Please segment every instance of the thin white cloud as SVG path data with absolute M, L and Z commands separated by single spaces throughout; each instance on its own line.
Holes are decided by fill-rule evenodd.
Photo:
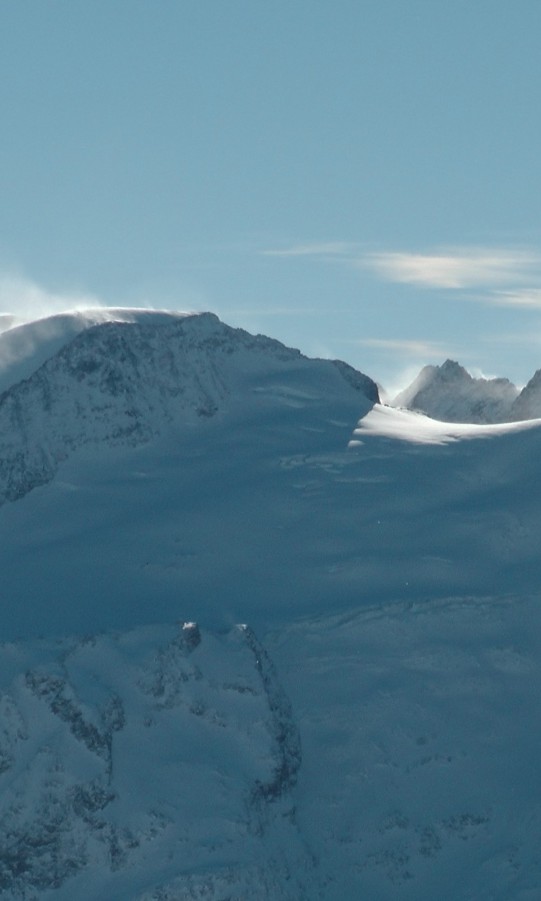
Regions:
M 536 283 L 541 284 L 541 254 L 530 248 L 512 247 L 459 247 L 439 248 L 423 253 L 404 251 L 365 251 L 360 243 L 339 241 L 315 243 L 299 243 L 285 249 L 268 249 L 263 251 L 264 256 L 290 258 L 311 258 L 371 271 L 384 280 L 396 283 L 459 291 L 463 299 L 494 305 L 527 308 L 541 308 L 541 288 L 536 288 Z M 466 296 L 465 291 L 479 291 Z
M 381 252 L 368 254 L 359 261 L 359 265 L 371 269 L 381 277 L 394 282 L 446 289 L 461 289 L 511 285 L 530 280 L 541 268 L 541 256 L 529 250 L 498 248 L 455 248 L 428 253 L 392 252 Z
M 448 353 L 440 342 L 436 342 L 420 340 L 367 338 L 365 339 L 357 339 L 354 343 L 361 346 L 373 348 L 391 353 L 398 353 L 405 356 L 420 357 L 430 357 L 448 355 Z
M 518 307 L 534 309 L 541 309 L 541 288 L 524 288 L 526 289 L 504 290 L 495 291 L 483 298 L 491 304 L 512 307 Z

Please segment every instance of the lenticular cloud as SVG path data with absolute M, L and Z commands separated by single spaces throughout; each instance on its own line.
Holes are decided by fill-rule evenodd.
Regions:
M 379 275 L 390 281 L 450 289 L 459 289 L 498 286 L 520 282 L 531 278 L 540 265 L 539 255 L 527 250 L 480 248 L 454 248 L 425 254 L 405 252 L 385 252 L 369 254 L 365 259 L 365 263 Z

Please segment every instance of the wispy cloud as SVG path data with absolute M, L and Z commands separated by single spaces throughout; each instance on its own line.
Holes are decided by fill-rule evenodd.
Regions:
M 524 288 L 526 289 L 504 290 L 499 290 L 493 292 L 485 298 L 487 302 L 492 304 L 510 307 L 518 307 L 534 309 L 541 309 L 541 288 Z
M 530 248 L 518 247 L 442 247 L 424 252 L 399 251 L 367 251 L 365 246 L 357 242 L 330 241 L 310 243 L 298 243 L 284 249 L 267 249 L 262 252 L 265 256 L 288 258 L 310 258 L 325 262 L 336 263 L 371 272 L 380 278 L 395 283 L 460 292 L 464 299 L 497 305 L 541 309 L 541 273 L 541 253 Z M 479 293 L 465 295 L 466 290 Z
M 360 346 L 373 348 L 395 354 L 397 353 L 404 356 L 421 357 L 440 356 L 448 354 L 444 346 L 441 342 L 426 341 L 421 339 L 417 340 L 403 339 L 364 338 L 355 340 L 354 343 Z
M 514 285 L 531 281 L 541 271 L 541 256 L 529 250 L 502 248 L 454 248 L 426 253 L 396 252 L 369 253 L 359 260 L 359 265 L 373 270 L 377 275 L 390 281 L 421 286 L 458 290 L 472 288 Z
M 330 258 L 350 258 L 358 246 L 352 243 L 337 241 L 328 242 L 297 244 L 287 248 L 279 249 L 268 249 L 261 252 L 266 256 L 285 257 L 317 257 L 329 259 Z

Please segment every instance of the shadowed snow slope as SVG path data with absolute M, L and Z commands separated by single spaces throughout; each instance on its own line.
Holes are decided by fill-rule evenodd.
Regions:
M 344 364 L 308 359 L 270 339 L 229 328 L 210 314 L 185 317 L 149 314 L 128 322 L 89 323 L 64 338 L 48 358 L 37 343 L 35 364 L 0 397 L 0 566 L 2 574 L 0 713 L 0 898 L 46 901 L 159 901 L 245 899 L 424 901 L 531 901 L 538 896 L 541 866 L 534 841 L 541 827 L 536 739 L 541 721 L 538 693 L 541 560 L 539 556 L 541 421 L 489 426 L 438 422 L 412 412 L 380 406 L 374 383 Z

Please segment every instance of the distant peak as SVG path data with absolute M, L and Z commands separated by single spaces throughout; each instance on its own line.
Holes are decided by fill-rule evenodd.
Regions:
M 448 359 L 439 366 L 425 366 L 413 382 L 395 397 L 392 405 L 420 411 L 437 420 L 452 422 L 487 423 L 508 421 L 511 417 L 511 408 L 518 394 L 518 388 L 506 379 L 489 379 L 473 377 L 467 370 L 456 361 Z
M 433 367 L 437 370 L 438 368 L 442 374 L 464 377 L 465 376 L 470 380 L 472 377 L 463 366 L 462 366 L 456 361 L 447 358 L 444 363 L 439 367 Z

